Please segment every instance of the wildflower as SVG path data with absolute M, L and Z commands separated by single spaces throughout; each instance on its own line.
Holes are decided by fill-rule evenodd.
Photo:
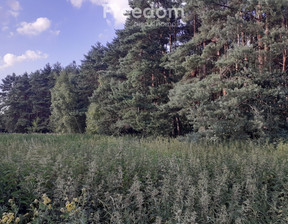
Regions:
M 69 203 L 68 201 L 66 204 L 66 208 L 68 212 L 70 212 L 76 209 L 76 205 L 75 202 Z
M 3 213 L 3 216 L 1 220 L 1 223 L 9 224 L 12 223 L 13 219 L 14 221 L 14 213 Z
M 7 213 L 4 213 L 2 219 L 1 218 L 1 223 L 6 223 L 8 219 L 8 218 L 6 214 Z
M 45 194 L 43 194 L 42 198 L 43 200 L 43 204 L 45 205 L 49 205 L 47 204 L 51 203 L 51 199 Z
M 20 218 L 18 216 L 15 220 L 15 223 L 19 223 L 20 222 Z
M 79 199 L 77 198 L 73 198 L 73 201 L 77 203 L 79 202 Z
M 52 209 L 52 205 L 50 203 L 48 206 L 49 211 L 50 210 Z
M 34 212 L 34 216 L 38 216 L 39 214 L 38 210 L 35 209 Z

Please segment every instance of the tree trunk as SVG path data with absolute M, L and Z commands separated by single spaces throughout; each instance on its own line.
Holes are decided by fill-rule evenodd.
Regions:
M 175 137 L 179 136 L 183 133 L 180 132 L 182 131 L 181 128 L 181 123 L 178 115 L 176 115 L 175 117 L 174 115 L 173 124 L 173 128 L 172 135 Z
M 240 35 L 238 32 L 237 37 L 237 44 L 239 48 L 240 46 Z M 239 71 L 239 65 L 237 62 L 235 66 L 236 71 Z
M 287 57 L 287 49 L 284 49 L 283 52 L 283 65 L 282 69 L 283 73 L 286 72 Z
M 172 37 L 173 39 L 172 34 L 172 28 L 170 23 L 169 28 L 170 33 L 169 36 L 169 51 L 172 52 Z
M 242 46 L 245 46 L 246 43 L 245 38 L 245 33 L 243 32 L 241 32 L 242 44 Z
M 178 116 L 176 116 L 176 121 L 177 131 L 177 135 L 180 136 L 181 134 L 181 125 L 180 120 Z
M 194 15 L 193 23 L 194 27 L 193 26 L 194 30 L 192 31 L 194 31 L 193 36 L 194 34 L 194 38 L 197 32 L 197 17 L 198 16 Z
M 207 74 L 207 67 L 205 63 L 203 66 L 203 73 L 205 77 Z M 203 50 L 204 50 L 206 46 L 206 42 L 204 40 L 203 45 Z
M 151 83 L 152 87 L 155 87 L 155 76 L 156 75 L 152 74 L 152 80 L 151 78 L 152 84 Z
M 269 50 L 270 52 L 270 48 L 268 44 L 269 43 L 265 43 L 264 50 L 265 52 L 264 63 L 268 65 L 270 73 L 271 71 L 272 73 L 271 61 L 269 55 L 270 53 Z M 266 38 L 268 37 L 270 32 L 269 25 L 269 14 L 268 12 L 266 16 L 265 27 L 265 34 Z
M 259 32 L 257 36 L 258 43 L 258 47 L 259 51 L 258 56 L 259 70 L 261 74 L 263 71 L 264 60 L 262 52 L 263 46 L 262 36 Z M 262 16 L 261 8 L 262 10 L 262 8 L 260 4 L 258 4 L 257 7 L 257 20 L 258 18 L 257 23 L 260 27 L 261 26 Z
M 283 59 L 282 72 L 285 73 L 286 72 L 287 58 L 287 49 L 284 49 L 283 52 Z M 286 28 L 286 22 L 284 16 L 282 19 L 282 24 L 283 28 Z

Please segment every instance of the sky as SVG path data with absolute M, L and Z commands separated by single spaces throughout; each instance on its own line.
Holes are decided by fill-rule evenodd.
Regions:
M 25 72 L 30 73 L 43 68 L 49 63 L 52 65 L 58 62 L 63 66 L 67 66 L 74 61 L 79 65 L 86 55 L 92 46 L 99 42 L 105 45 L 107 42 L 111 42 L 115 36 L 115 30 L 123 28 L 125 17 L 123 14 L 129 9 L 128 4 L 128 0 L 0 0 L 0 80 L 13 73 L 20 75 L 24 74 Z

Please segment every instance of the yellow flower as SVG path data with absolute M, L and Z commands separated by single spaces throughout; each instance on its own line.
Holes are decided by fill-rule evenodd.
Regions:
M 49 205 L 47 204 L 51 203 L 51 199 L 45 194 L 43 194 L 42 198 L 43 200 L 43 204 L 45 205 Z
M 9 218 L 5 215 L 3 215 L 1 222 L 2 223 L 6 223 L 6 222 L 8 219 Z
M 70 212 L 76 209 L 76 205 L 75 202 L 69 203 L 68 201 L 66 204 L 66 208 L 68 212 Z
M 4 213 L 2 218 L 1 223 L 9 224 L 13 222 L 12 221 L 14 220 L 14 213 Z
M 20 222 L 20 218 L 18 216 L 15 220 L 15 223 L 19 223 Z
M 52 205 L 50 203 L 48 206 L 49 211 L 50 210 L 52 209 Z

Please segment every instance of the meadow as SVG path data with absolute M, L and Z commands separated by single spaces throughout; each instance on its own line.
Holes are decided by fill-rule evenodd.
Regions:
M 176 139 L 155 139 L 119 138 L 88 135 L 34 135 L 0 134 L 0 223 L 109 223 L 123 223 L 127 224 L 142 223 L 169 224 L 208 223 L 288 223 L 288 145 L 283 143 L 277 144 L 264 144 L 258 145 L 251 142 L 238 142 L 222 144 L 194 144 L 180 141 Z

